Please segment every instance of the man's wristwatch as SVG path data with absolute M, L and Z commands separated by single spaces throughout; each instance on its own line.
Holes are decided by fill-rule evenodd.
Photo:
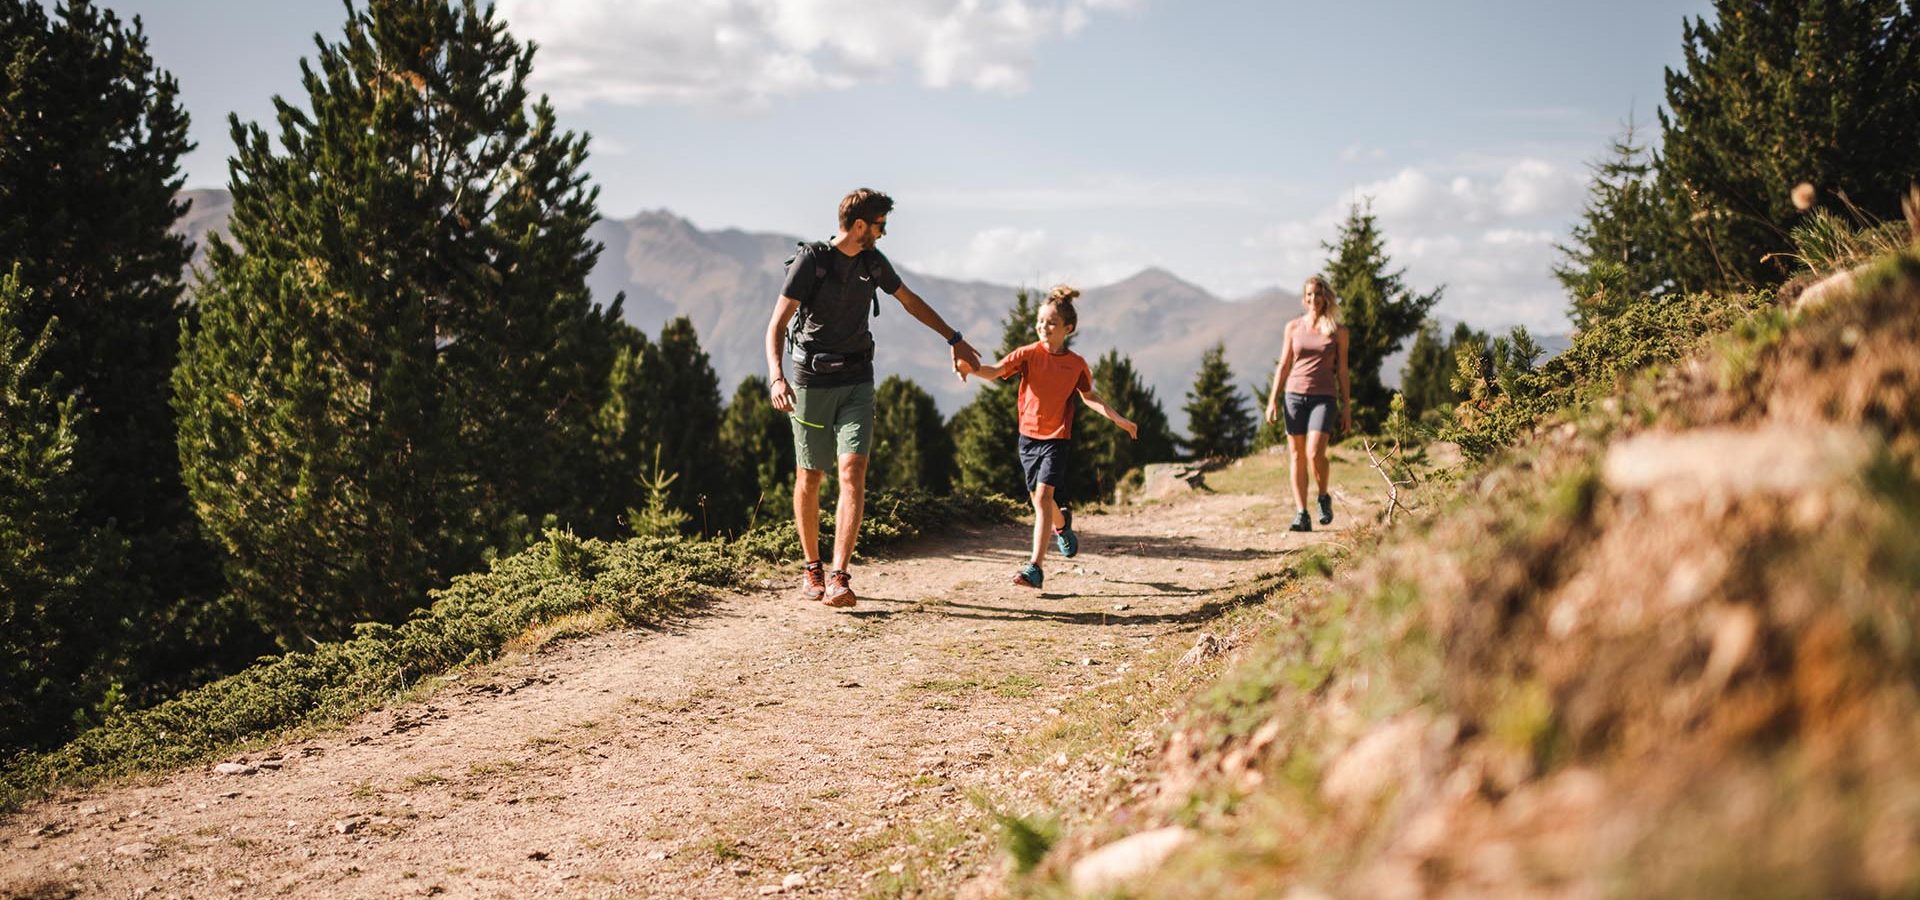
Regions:
M 960 331 L 956 330 L 953 336 L 945 342 L 951 347 L 956 345 L 961 341 L 963 336 Z

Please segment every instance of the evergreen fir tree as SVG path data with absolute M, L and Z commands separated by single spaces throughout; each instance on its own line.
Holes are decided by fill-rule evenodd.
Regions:
M 1381 376 L 1382 363 L 1412 335 L 1443 293 L 1441 287 L 1419 296 L 1404 284 L 1404 270 L 1391 270 L 1385 240 L 1369 205 L 1354 204 L 1335 241 L 1322 245 L 1331 253 L 1324 276 L 1339 299 L 1338 319 L 1349 331 L 1348 362 L 1354 428 L 1372 432 L 1385 414 L 1389 395 Z
M 1132 439 L 1101 415 L 1081 415 L 1075 423 L 1074 482 L 1071 497 L 1105 501 L 1112 499 L 1123 478 L 1146 464 L 1172 460 L 1176 454 L 1176 440 L 1166 414 L 1129 359 L 1111 349 L 1092 365 L 1091 381 L 1097 394 L 1111 407 L 1138 425 L 1138 440 Z
M 616 534 L 630 531 L 626 510 L 643 507 L 648 500 L 642 481 L 660 443 L 655 419 L 666 412 L 660 406 L 659 392 L 663 378 L 658 349 L 645 333 L 624 322 L 613 325 L 610 340 L 613 354 L 607 372 L 603 399 L 594 420 L 594 439 L 600 455 L 602 480 L 597 490 L 602 497 L 601 518 L 594 522 L 595 533 Z
M 720 427 L 720 444 L 725 458 L 732 463 L 733 511 L 722 527 L 744 528 L 783 514 L 792 491 L 797 462 L 790 418 L 771 407 L 767 380 L 753 374 L 742 379 L 725 410 Z
M 945 495 L 950 489 L 953 476 L 954 454 L 952 442 L 933 397 L 909 379 L 894 374 L 880 383 L 875 394 L 876 418 L 867 484 L 870 489 L 900 491 L 922 491 Z
M 1716 0 L 1712 19 L 1695 19 L 1684 24 L 1684 66 L 1666 71 L 1666 108 L 1660 115 L 1663 134 L 1662 185 L 1682 240 L 1673 250 L 1674 274 L 1680 289 L 1697 290 L 1780 283 L 1791 271 L 1790 261 L 1778 255 L 1792 251 L 1788 232 L 1803 214 L 1790 199 L 1798 183 L 1811 183 L 1822 203 L 1843 209 L 1849 203 L 1881 221 L 1900 219 L 1899 198 L 1920 172 L 1920 19 L 1920 9 L 1899 0 L 1796 0 L 1763 4 Z
M 1639 142 L 1637 129 L 1630 118 L 1622 135 L 1614 139 L 1607 158 L 1589 165 L 1593 175 L 1580 222 L 1573 227 L 1571 244 L 1557 246 L 1563 259 L 1554 266 L 1554 274 L 1571 297 L 1569 312 L 1577 328 L 1588 328 L 1618 313 L 1628 303 L 1664 293 L 1671 281 L 1660 253 L 1665 243 L 1666 223 L 1659 203 L 1654 163 L 1647 147 Z M 1414 415 L 1425 408 L 1409 397 L 1409 406 Z
M 693 526 L 709 534 L 726 519 L 723 509 L 735 493 L 730 486 L 730 468 L 721 462 L 719 431 L 722 412 L 718 377 L 690 319 L 682 315 L 664 324 L 657 345 L 660 369 L 650 400 L 659 408 L 652 419 L 664 456 L 666 471 L 680 475 L 669 493 L 674 505 L 689 514 Z
M 191 250 L 169 227 L 186 209 L 174 196 L 182 182 L 178 161 L 192 146 L 175 79 L 154 66 L 142 28 L 82 0 L 45 4 L 31 0 L 0 0 L 0 272 L 17 265 L 21 286 L 29 293 L 15 326 L 28 336 L 38 335 L 56 315 L 62 324 L 44 350 L 46 368 L 59 372 L 63 398 L 75 401 L 70 469 L 80 492 L 72 513 L 85 528 L 112 528 L 127 539 L 131 561 L 96 623 L 77 639 L 139 699 L 180 685 L 180 675 L 204 659 L 181 628 L 220 589 L 218 564 L 200 538 L 180 475 L 168 389 L 183 315 L 181 274 Z
M 27 292 L 18 284 L 18 268 L 0 278 L 0 758 L 20 749 L 56 743 L 70 731 L 76 712 L 99 701 L 106 690 L 92 635 L 115 611 L 104 603 L 123 578 L 125 544 L 107 529 L 85 523 L 80 513 L 87 494 L 75 467 L 77 400 L 61 391 L 46 364 L 60 320 L 46 319 L 31 342 L 20 326 L 27 318 Z
M 612 310 L 595 313 L 584 281 L 599 249 L 586 235 L 597 214 L 582 171 L 586 139 L 559 132 L 547 101 L 527 102 L 532 53 L 471 0 L 375 0 L 350 14 L 341 43 L 319 43 L 318 64 L 301 63 L 308 109 L 277 100 L 279 138 L 233 119 L 231 242 L 214 239 L 198 317 L 174 380 L 186 481 L 207 531 L 228 554 L 231 586 L 284 645 L 342 636 L 356 620 L 397 618 L 426 600 L 426 589 L 478 564 L 483 548 L 512 546 L 550 516 L 579 514 L 578 484 L 594 484 L 592 418 L 603 402 Z
M 1449 410 L 1459 399 L 1452 389 L 1450 382 L 1455 367 L 1453 354 L 1448 344 L 1439 337 L 1437 324 L 1430 320 L 1425 320 L 1416 334 L 1401 379 L 1401 391 L 1409 417 L 1417 420 L 1426 410 Z
M 1283 415 L 1270 422 L 1265 420 L 1265 411 L 1269 403 L 1271 393 L 1271 379 L 1252 382 L 1248 385 L 1249 396 L 1253 398 L 1254 404 L 1253 410 L 1256 427 L 1250 450 L 1254 452 L 1260 452 L 1272 447 L 1284 447 L 1286 443 L 1285 421 Z M 1284 384 L 1281 390 L 1284 396 Z
M 1027 496 L 1024 479 L 1017 457 L 1017 378 L 986 383 L 972 401 L 957 412 L 950 423 L 955 450 L 957 486 L 965 490 L 998 492 L 1018 499 Z M 1003 358 L 1017 348 L 1037 340 L 1034 329 L 1040 299 L 1023 289 L 1017 293 L 1014 304 L 1005 321 L 997 358 Z
M 1183 408 L 1189 417 L 1187 447 L 1195 457 L 1203 459 L 1229 459 L 1244 455 L 1250 448 L 1257 424 L 1245 398 L 1233 384 L 1233 375 L 1224 357 L 1224 343 L 1218 343 L 1203 354 L 1201 365 Z

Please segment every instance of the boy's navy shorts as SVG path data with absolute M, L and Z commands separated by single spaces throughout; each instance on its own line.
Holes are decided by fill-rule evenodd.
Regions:
M 1021 433 L 1018 438 L 1018 451 L 1027 489 L 1030 494 L 1037 493 L 1040 484 L 1053 485 L 1057 491 L 1066 486 L 1071 438 L 1045 439 L 1035 439 Z

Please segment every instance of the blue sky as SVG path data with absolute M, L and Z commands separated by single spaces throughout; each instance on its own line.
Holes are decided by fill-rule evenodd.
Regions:
M 1415 288 L 1448 285 L 1440 313 L 1483 326 L 1564 330 L 1564 301 L 1548 269 L 1583 200 L 1587 169 L 1630 113 L 1651 129 L 1667 66 L 1679 64 L 1682 19 L 1710 13 L 1708 0 L 1257 3 L 1204 0 L 500 0 L 514 35 L 539 41 L 535 86 L 553 95 L 565 126 L 595 136 L 591 169 L 609 218 L 665 207 L 703 226 L 824 235 L 839 195 L 857 184 L 889 190 L 899 203 L 884 249 L 901 264 L 941 275 L 1009 282 L 1102 284 L 1155 264 L 1228 298 L 1276 285 L 1292 288 L 1318 267 L 1337 218 L 1354 198 L 1372 196 L 1394 256 Z M 269 119 L 274 93 L 299 102 L 298 59 L 312 56 L 312 35 L 337 36 L 344 14 L 337 0 L 105 0 L 102 5 L 143 18 L 158 62 L 179 77 L 199 148 L 185 161 L 189 186 L 222 186 L 231 147 L 224 118 Z

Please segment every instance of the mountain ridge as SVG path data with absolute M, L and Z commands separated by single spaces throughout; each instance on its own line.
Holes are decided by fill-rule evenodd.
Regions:
M 587 283 L 602 304 L 624 293 L 624 319 L 651 334 L 672 317 L 687 315 L 694 323 L 728 398 L 743 377 L 764 373 L 764 335 L 770 304 L 779 291 L 783 264 L 801 239 L 791 235 L 732 227 L 706 230 L 670 210 L 658 208 L 596 222 L 589 235 L 605 247 Z M 1242 387 L 1265 383 L 1280 351 L 1280 325 L 1297 312 L 1298 294 L 1275 285 L 1238 299 L 1224 299 L 1164 268 L 1150 265 L 1114 283 L 1081 288 L 1082 323 L 1073 348 L 1091 360 L 1113 348 L 1130 358 L 1177 428 L 1184 430 L 1185 414 L 1180 408 L 1202 353 L 1217 341 L 1226 345 L 1226 357 Z M 884 303 L 874 323 L 880 377 L 899 373 L 931 392 L 945 415 L 952 415 L 979 390 L 953 377 L 945 347 L 895 303 Z M 984 281 L 944 278 L 900 265 L 901 277 L 985 354 L 996 350 L 1006 315 L 1020 287 Z M 194 189 L 180 193 L 193 204 L 174 229 L 197 243 L 195 265 L 203 259 L 206 236 L 223 230 L 232 200 L 224 189 Z M 1405 350 L 1387 361 L 1387 382 L 1396 385 Z M 1565 342 L 1543 339 L 1552 351 Z

